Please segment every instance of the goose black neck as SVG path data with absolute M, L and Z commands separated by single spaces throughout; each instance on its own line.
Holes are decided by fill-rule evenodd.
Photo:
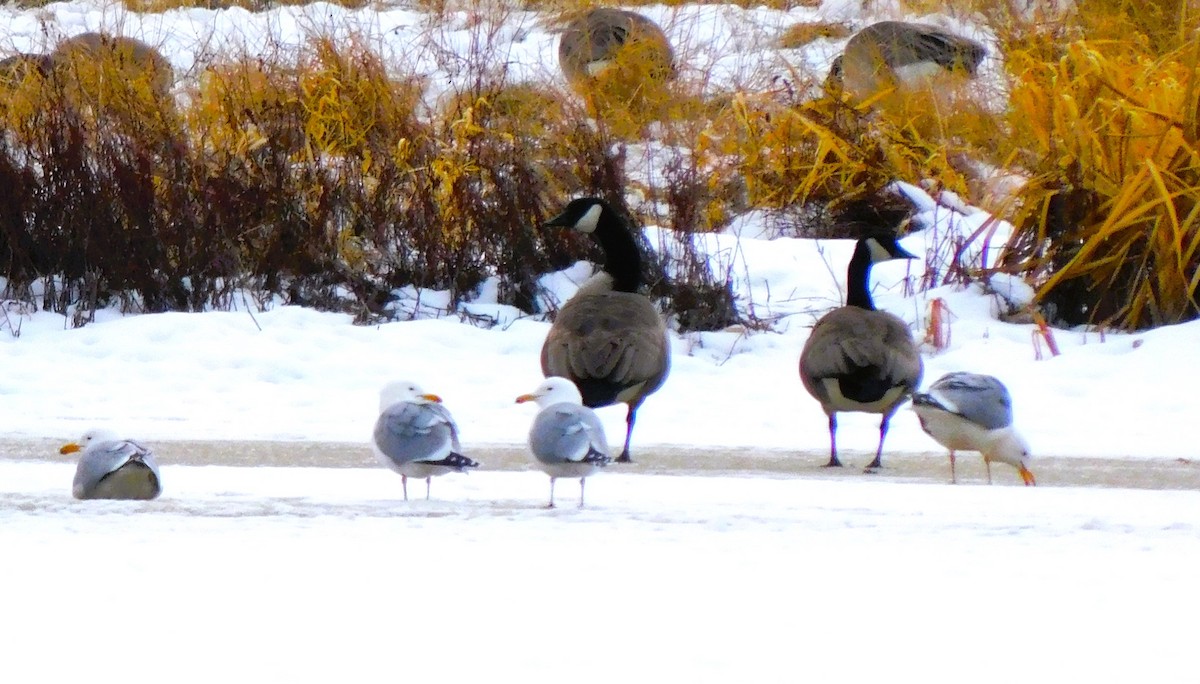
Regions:
M 869 310 L 876 310 L 869 289 L 869 278 L 872 262 L 869 249 L 861 242 L 856 249 L 848 267 L 847 276 L 847 305 Z
M 628 227 L 619 218 L 610 217 L 606 211 L 593 235 L 605 255 L 603 270 L 613 278 L 613 290 L 621 292 L 636 292 L 642 283 L 641 254 L 637 243 Z

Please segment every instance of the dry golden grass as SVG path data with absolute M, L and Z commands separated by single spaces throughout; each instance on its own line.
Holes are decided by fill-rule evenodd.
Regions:
M 610 133 L 621 138 L 639 137 L 650 122 L 664 119 L 675 98 L 673 84 L 675 69 L 673 49 L 660 27 L 642 16 L 615 13 L 604 18 L 584 12 L 572 11 L 561 16 L 557 22 L 565 29 L 560 39 L 559 63 L 570 86 L 585 103 L 589 114 L 606 126 Z M 612 33 L 610 26 L 621 26 L 626 36 L 623 42 L 602 51 Z M 605 64 L 597 71 L 599 61 Z
M 183 8 L 223 9 L 237 7 L 253 12 L 264 11 L 278 6 L 301 5 L 309 4 L 311 0 L 125 0 L 124 5 L 129 11 L 141 13 L 160 13 Z M 368 0 L 328 0 L 333 4 L 352 9 L 357 9 L 369 5 Z
M 312 40 L 300 62 L 290 64 L 254 58 L 210 66 L 201 76 L 195 104 L 190 110 L 192 130 L 202 135 L 209 147 L 242 153 L 269 144 L 290 154 L 296 154 L 370 157 L 372 153 L 390 154 L 400 135 L 413 127 L 421 96 L 421 84 L 414 80 L 396 81 L 390 78 L 378 56 L 354 41 L 338 47 L 326 38 Z
M 1028 177 L 1019 195 L 987 207 L 1018 226 L 1006 267 L 1031 274 L 1041 302 L 1061 320 L 1138 328 L 1196 317 L 1200 259 L 1200 45 L 1188 40 L 1200 26 L 1188 2 L 1100 0 L 1084 15 L 1019 17 L 1008 3 L 973 2 L 997 37 L 1012 87 L 1006 113 L 991 111 L 954 86 L 919 92 L 887 92 L 858 106 L 827 96 L 810 101 L 786 88 L 705 96 L 698 85 L 661 77 L 661 51 L 648 44 L 623 52 L 610 68 L 575 82 L 577 96 L 540 85 L 481 80 L 432 107 L 418 79 L 394 79 L 367 43 L 314 38 L 298 59 L 279 60 L 267 55 L 214 65 L 201 74 L 189 108 L 176 118 L 160 81 L 120 60 L 87 59 L 48 71 L 20 58 L 0 66 L 0 117 L 19 142 L 45 139 L 47 110 L 86 128 L 77 165 L 81 178 L 95 165 L 87 154 L 127 155 L 126 142 L 160 151 L 163 139 L 190 140 L 171 183 L 154 176 L 126 194 L 144 204 L 172 201 L 153 210 L 162 214 L 224 204 L 235 208 L 204 220 L 233 224 L 234 257 L 271 281 L 270 274 L 332 268 L 377 298 L 365 283 L 418 283 L 465 292 L 489 274 L 501 274 L 523 306 L 535 300 L 535 274 L 573 251 L 528 231 L 546 207 L 579 192 L 620 198 L 628 190 L 669 209 L 671 222 L 683 231 L 715 230 L 747 208 L 837 207 L 870 198 L 896 179 L 933 184 L 982 203 L 970 159 Z M 645 142 L 678 153 L 656 186 L 633 183 L 624 174 L 625 148 Z M 790 29 L 780 43 L 786 48 L 837 35 L 838 25 L 803 24 Z M 590 5 L 581 0 L 537 4 L 568 15 Z M 921 11 L 944 10 L 945 3 L 911 1 Z M 90 207 L 104 208 L 122 199 L 98 195 Z M 197 248 L 195 264 L 220 262 Z M 33 186 L 24 196 L 34 202 L 45 190 Z M 175 251 L 189 249 L 181 231 Z M 174 255 L 160 269 L 184 263 Z M 47 227 L 63 220 L 48 212 Z M 125 228 L 114 219 L 113 236 Z
M 423 85 L 414 79 L 398 82 L 390 79 L 380 56 L 354 39 L 345 44 L 336 44 L 329 38 L 320 38 L 314 41 L 310 55 L 299 64 L 301 102 L 306 115 L 306 133 L 309 140 L 317 149 L 329 154 L 352 154 L 362 156 L 392 149 L 406 131 L 414 127 Z
M 1151 53 L 1162 56 L 1175 51 L 1196 40 L 1195 30 L 1200 19 L 1200 7 L 1190 0 L 1096 0 L 1088 2 L 1087 9 L 1072 17 L 1077 27 L 1077 38 L 1084 38 L 1093 41 L 1141 42 Z
M 153 47 L 134 39 L 90 33 L 62 41 L 52 52 L 53 78 L 79 112 L 93 120 L 102 117 L 115 119 L 128 131 L 145 125 L 164 133 L 178 129 L 177 112 L 172 94 L 175 77 L 170 63 Z
M 1059 62 L 1023 61 L 1021 54 L 1010 57 L 1020 78 L 1011 98 L 1014 136 L 1030 145 L 1025 165 L 1034 178 L 1022 191 L 1017 223 L 1023 232 L 1025 254 L 1044 274 L 1038 298 L 1051 303 L 1066 320 L 1139 328 L 1190 319 L 1197 315 L 1196 290 L 1200 272 L 1200 152 L 1197 148 L 1198 48 L 1193 44 L 1159 56 L 1150 53 L 1148 42 L 1138 41 L 1078 41 L 1067 46 L 1065 56 Z
M 697 152 L 723 173 L 731 173 L 744 183 L 748 206 L 779 208 L 800 205 L 828 206 L 835 211 L 840 205 L 875 196 L 894 180 L 928 181 L 965 195 L 969 194 L 968 179 L 955 161 L 965 153 L 966 143 L 948 141 L 941 133 L 948 119 L 937 119 L 934 135 L 909 121 L 881 116 L 867 109 L 854 108 L 841 101 L 828 98 L 797 104 L 766 96 L 739 95 L 698 136 Z M 972 124 L 993 120 L 994 116 L 975 114 Z M 970 114 L 955 112 L 955 116 L 970 118 Z
M 846 23 L 823 22 L 803 22 L 791 25 L 783 33 L 778 40 L 777 44 L 780 49 L 800 49 L 818 39 L 837 40 L 847 38 L 854 33 Z
M 271 145 L 292 155 L 304 149 L 303 121 L 304 113 L 295 69 L 254 59 L 244 58 L 238 61 L 212 65 L 200 75 L 197 94 L 189 113 L 189 129 L 199 135 L 210 150 L 243 156 L 265 145 Z
M 5 126 L 23 137 L 39 126 L 37 122 L 38 115 L 52 104 L 53 95 L 48 76 L 38 55 L 22 56 L 6 59 L 3 76 L 0 80 L 0 106 Z
M 171 91 L 175 79 L 170 64 L 153 48 L 135 40 L 88 34 L 64 41 L 48 55 L 17 55 L 4 60 L 0 77 L 0 107 L 9 126 L 28 140 L 43 135 L 38 129 L 45 110 L 66 108 L 85 125 L 93 129 L 112 126 L 127 135 L 135 135 L 142 131 L 153 131 L 153 135 L 164 135 L 178 131 L 177 111 Z
M 595 0 L 524 0 L 521 4 L 521 8 L 527 10 L 559 12 L 564 11 L 576 11 L 603 6 L 618 6 L 624 8 L 635 8 L 645 6 L 664 5 L 673 7 L 689 5 L 729 5 L 749 9 L 762 7 L 785 11 L 797 8 L 815 8 L 820 6 L 822 0 L 662 0 L 633 0 L 629 2 L 613 3 L 606 3 Z M 432 6 L 444 6 L 446 0 L 419 0 Z

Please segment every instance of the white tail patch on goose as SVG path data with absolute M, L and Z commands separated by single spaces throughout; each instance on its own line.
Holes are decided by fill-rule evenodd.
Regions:
M 829 398 L 827 403 L 839 412 L 854 412 L 885 413 L 896 403 L 905 392 L 904 387 L 896 386 L 888 389 L 880 399 L 870 402 L 860 402 L 845 396 L 842 392 L 839 379 L 834 378 L 824 378 L 822 382 Z

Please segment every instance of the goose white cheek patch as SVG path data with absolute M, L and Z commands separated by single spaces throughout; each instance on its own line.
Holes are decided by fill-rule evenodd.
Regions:
M 867 240 L 872 262 L 880 262 L 890 260 L 893 258 L 892 254 L 874 238 L 871 238 Z
M 603 210 L 601 205 L 595 204 L 584 213 L 577 221 L 574 227 L 578 230 L 587 233 L 595 232 L 600 215 Z

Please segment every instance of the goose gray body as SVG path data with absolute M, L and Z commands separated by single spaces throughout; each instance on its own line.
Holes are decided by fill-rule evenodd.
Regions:
M 885 413 L 911 393 L 921 376 L 922 363 L 907 323 L 887 312 L 845 307 L 831 312 L 820 320 L 811 335 L 802 355 L 802 381 L 806 389 L 823 405 L 835 411 Z
M 121 75 L 131 79 L 145 78 L 161 98 L 169 100 L 174 81 L 174 71 L 171 64 L 158 49 L 140 40 L 123 36 L 94 32 L 86 32 L 61 41 L 50 54 L 50 62 L 54 68 L 70 69 L 80 62 L 92 63 L 107 58 L 112 60 L 112 65 L 119 68 Z
M 549 507 L 554 507 L 554 484 L 559 477 L 580 478 L 580 507 L 584 506 L 584 485 L 586 478 L 610 462 L 609 450 L 602 424 L 593 411 L 582 405 L 582 398 L 574 384 L 565 378 L 551 377 L 544 381 L 533 393 L 519 396 L 516 402 L 536 401 L 540 409 L 532 424 L 529 435 L 529 446 L 539 468 L 550 476 L 551 484 Z
M 830 70 L 827 87 L 835 93 L 843 89 L 856 99 L 865 99 L 882 90 L 925 82 L 942 74 L 956 71 L 972 78 L 987 53 L 983 45 L 975 41 L 927 24 L 893 21 L 882 21 L 865 27 L 850 38 L 841 56 L 836 58 Z
M 595 76 L 608 68 L 626 47 L 639 46 L 642 50 L 637 59 L 645 60 L 644 66 L 650 77 L 667 78 L 674 73 L 674 55 L 667 37 L 656 23 L 639 13 L 615 8 L 596 8 L 569 22 L 560 38 L 558 54 L 561 69 L 569 81 L 576 83 Z
M 1037 483 L 1028 468 L 1031 450 L 1014 428 L 1011 396 L 1006 386 L 994 376 L 956 371 L 945 375 L 931 385 L 926 392 L 913 394 L 913 409 L 917 414 L 924 431 L 950 451 L 952 481 L 956 482 L 955 453 L 960 450 L 978 451 L 983 455 L 990 484 L 991 480 L 990 464 L 994 461 L 1008 463 L 1017 469 L 1026 486 Z
M 594 293 L 579 293 L 565 304 L 559 313 L 542 349 L 541 364 L 545 375 L 571 378 L 579 386 L 585 405 L 604 406 L 616 403 L 638 401 L 661 387 L 669 371 L 669 353 L 665 327 L 658 313 L 644 296 L 634 293 L 601 291 Z
M 151 450 L 136 441 L 118 438 L 115 433 L 105 430 L 91 430 L 83 435 L 80 440 L 63 446 L 59 452 L 65 454 L 81 451 L 72 487 L 73 497 L 84 500 L 106 499 L 150 500 L 158 497 L 162 491 L 161 477 L 158 465 Z
M 890 237 L 866 238 L 858 242 L 848 272 L 848 292 L 847 305 L 829 312 L 818 321 L 801 353 L 799 369 L 803 386 L 821 405 L 828 417 L 831 444 L 829 466 L 840 466 L 836 445 L 836 413 L 841 412 L 881 413 L 880 438 L 875 458 L 868 466 L 868 470 L 881 466 L 882 449 L 891 415 L 919 384 L 923 373 L 923 361 L 907 324 L 892 314 L 875 309 L 869 294 L 868 282 L 871 263 L 898 258 L 913 258 Z
M 424 393 L 415 383 L 407 381 L 388 383 L 381 392 L 380 413 L 375 424 L 372 441 L 373 451 L 382 464 L 401 475 L 404 497 L 407 501 L 407 478 L 412 477 L 426 480 L 428 500 L 431 478 L 453 472 L 465 472 L 468 468 L 478 467 L 478 463 L 463 455 L 456 424 L 438 396 Z
M 663 385 L 670 371 L 670 347 L 666 327 L 650 300 L 636 291 L 641 283 L 640 252 L 628 228 L 611 207 L 599 199 L 573 200 L 562 214 L 544 225 L 569 227 L 591 234 L 600 244 L 606 255 L 604 270 L 591 278 L 561 308 L 546 338 L 541 353 L 541 365 L 544 375 L 568 378 L 578 387 L 584 406 L 594 408 L 619 403 L 628 404 L 626 440 L 618 461 L 631 461 L 629 446 L 638 408 L 645 399 Z

